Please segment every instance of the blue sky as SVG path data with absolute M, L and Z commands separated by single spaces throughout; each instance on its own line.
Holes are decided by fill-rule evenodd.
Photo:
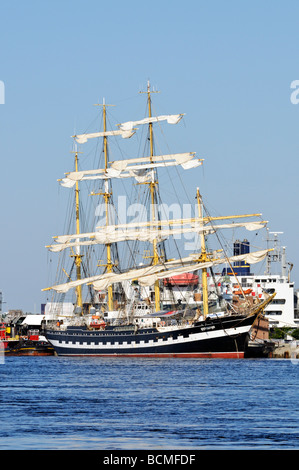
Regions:
M 39 1 L 3 0 L 1 4 L 0 29 L 0 79 L 5 85 L 5 104 L 0 104 L 1 206 L 0 245 L 1 249 L 0 286 L 6 302 L 4 309 L 21 308 L 26 311 L 38 312 L 45 297 L 40 290 L 48 284 L 48 256 L 44 246 L 51 241 L 52 235 L 61 233 L 61 193 L 57 181 L 70 167 L 71 136 L 74 131 L 83 132 L 96 115 L 93 104 L 103 100 L 117 105 L 113 112 L 123 120 L 139 119 L 144 107 L 138 92 L 145 88 L 148 78 L 161 93 L 153 99 L 160 114 L 186 113 L 181 133 L 171 131 L 172 151 L 193 151 L 205 158 L 204 176 L 199 179 L 202 191 L 221 214 L 262 212 L 271 230 L 284 232 L 281 241 L 287 248 L 288 261 L 294 264 L 292 278 L 299 288 L 298 222 L 298 202 L 299 106 L 291 103 L 291 82 L 299 79 L 299 1 L 261 0 L 244 1 L 202 0 L 137 2 L 82 0 Z M 194 188 L 199 183 L 194 177 Z

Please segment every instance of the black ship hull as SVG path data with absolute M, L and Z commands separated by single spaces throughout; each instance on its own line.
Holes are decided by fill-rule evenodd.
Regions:
M 248 342 L 250 329 L 256 317 L 255 315 L 248 317 L 239 315 L 205 320 L 192 325 L 181 327 L 149 328 L 136 329 L 133 325 L 107 327 L 103 330 L 91 330 L 86 327 L 69 327 L 65 330 L 49 329 L 46 333 L 47 340 L 51 343 L 57 355 L 64 356 L 111 356 L 166 357 L 199 357 L 206 358 L 210 357 L 225 358 L 243 358 Z

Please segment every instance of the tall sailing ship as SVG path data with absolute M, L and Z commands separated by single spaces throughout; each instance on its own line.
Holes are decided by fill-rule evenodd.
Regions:
M 222 229 L 235 229 L 239 227 L 256 231 L 265 226 L 267 222 L 260 219 L 261 214 L 253 214 L 213 217 L 205 213 L 203 200 L 198 187 L 196 191 L 196 212 L 192 218 L 162 218 L 157 208 L 159 193 L 158 169 L 182 168 L 186 171 L 200 167 L 203 161 L 192 152 L 156 155 L 154 144 L 154 127 L 163 121 L 173 125 L 178 124 L 184 114 L 152 116 L 152 91 L 148 82 L 147 89 L 147 118 L 118 124 L 117 130 L 107 130 L 107 104 L 103 103 L 103 131 L 74 135 L 75 148 L 74 171 L 67 173 L 60 181 L 60 185 L 73 189 L 75 194 L 74 231 L 70 234 L 55 236 L 53 244 L 46 246 L 50 251 L 64 253 L 69 250 L 74 269 L 69 273 L 62 268 L 68 280 L 44 289 L 63 296 L 72 289 L 77 294 L 72 315 L 47 326 L 46 336 L 58 355 L 78 356 L 85 355 L 93 356 L 214 357 L 243 358 L 252 325 L 262 316 L 264 309 L 272 300 L 275 294 L 267 296 L 263 302 L 251 303 L 244 297 L 242 312 L 236 311 L 222 302 L 220 311 L 210 309 L 207 277 L 209 271 L 223 264 L 231 266 L 236 262 L 255 263 L 262 261 L 270 250 L 262 250 L 229 257 L 221 250 L 209 251 L 206 238 Z M 113 197 L 112 180 L 123 182 L 125 188 L 145 185 L 150 209 L 150 220 L 138 220 L 128 223 L 115 223 Z M 95 230 L 85 232 L 81 230 L 80 184 L 84 181 L 100 183 L 101 191 L 91 193 L 102 198 L 105 216 L 104 223 L 96 226 Z M 129 138 L 139 131 L 139 126 L 147 126 L 149 149 L 147 156 L 109 161 L 108 139 Z M 79 169 L 79 154 L 76 144 L 83 144 L 94 138 L 103 139 L 104 164 L 99 168 L 84 170 Z M 165 248 L 165 240 L 178 238 L 187 232 L 197 235 L 199 249 L 187 256 L 168 257 Z M 104 247 L 105 261 L 96 267 L 103 272 L 87 274 L 84 264 L 83 248 Z M 180 279 L 190 285 L 201 287 L 196 291 L 191 287 L 191 303 L 177 298 L 171 303 L 163 293 L 171 292 L 173 287 Z M 149 244 L 151 248 L 147 253 L 146 264 L 137 262 L 137 244 Z M 120 259 L 119 244 L 126 244 L 125 253 L 130 254 L 131 261 L 124 267 Z M 83 287 L 91 296 L 89 302 L 83 301 Z M 71 277 L 75 270 L 75 280 Z

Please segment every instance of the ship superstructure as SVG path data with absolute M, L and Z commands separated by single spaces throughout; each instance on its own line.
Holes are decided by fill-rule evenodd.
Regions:
M 266 294 L 271 294 L 276 293 L 275 299 L 264 309 L 265 318 L 269 320 L 269 328 L 293 327 L 296 328 L 299 326 L 299 319 L 296 314 L 297 301 L 294 283 L 291 278 L 292 263 L 286 261 L 286 247 L 280 245 L 279 235 L 283 232 L 269 232 L 267 228 L 267 236 L 266 241 L 268 246 L 272 246 L 272 251 L 267 254 L 264 272 L 258 274 L 254 272 L 254 267 L 242 262 L 236 262 L 233 267 L 233 271 L 229 268 L 225 268 L 220 272 L 216 272 L 214 279 L 209 277 L 209 288 L 211 292 L 217 292 L 233 305 L 237 305 L 243 299 L 244 293 L 248 298 L 264 300 Z M 236 240 L 234 244 L 234 254 L 245 253 L 250 253 L 250 242 L 245 238 L 244 240 Z

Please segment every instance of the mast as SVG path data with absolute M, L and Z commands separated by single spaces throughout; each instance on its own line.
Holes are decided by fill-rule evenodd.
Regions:
M 202 271 L 202 279 L 203 301 L 203 313 L 205 319 L 208 314 L 208 296 L 207 273 L 207 268 L 203 268 Z M 206 250 L 205 239 L 205 235 L 203 231 L 202 230 L 200 234 L 201 242 L 201 250 L 200 261 L 204 263 L 208 261 L 208 258 Z M 199 188 L 197 188 L 197 194 L 196 199 L 197 197 L 198 211 L 199 217 L 201 220 L 200 224 L 202 228 L 204 224 L 203 212 L 202 207 L 202 199 L 199 190 Z
M 76 181 L 75 186 L 75 213 L 76 231 L 75 235 L 79 236 L 76 239 L 77 245 L 75 249 L 75 253 L 70 256 L 75 258 L 76 272 L 76 277 L 77 281 L 81 282 L 81 269 L 82 259 L 83 255 L 81 255 L 79 241 L 81 233 L 80 230 L 80 212 L 79 189 L 79 183 L 80 182 Z M 81 309 L 81 313 L 83 313 L 82 310 L 83 305 L 82 296 L 82 284 L 78 284 L 76 287 L 76 305 Z M 78 172 L 78 154 L 77 147 L 75 151 L 70 153 L 75 153 L 75 172 Z M 49 288 L 43 289 L 43 291 L 51 290 L 50 286 Z M 67 274 L 64 270 L 63 271 Z
M 109 191 L 109 180 L 106 178 L 104 183 L 105 187 L 104 198 L 105 202 L 106 222 L 106 226 L 110 225 L 109 224 L 109 202 L 111 194 Z M 113 265 L 111 259 L 111 245 L 109 242 L 106 246 L 107 254 L 107 273 L 111 273 L 113 269 Z M 108 288 L 108 307 L 109 311 L 113 310 L 113 289 L 111 284 Z M 105 171 L 107 171 L 108 165 L 108 154 L 107 137 L 105 134 L 104 139 L 104 145 L 105 167 Z M 103 120 L 104 132 L 106 132 L 106 107 L 105 100 L 103 100 Z
M 108 144 L 107 140 L 108 138 L 106 134 L 107 130 L 106 107 L 105 99 L 103 97 L 103 125 L 104 135 L 103 139 L 104 147 L 105 169 L 105 174 L 108 168 Z M 108 226 L 110 222 L 109 221 L 109 210 L 110 198 L 112 194 L 109 190 L 109 179 L 105 178 L 104 183 L 104 193 L 96 193 L 99 195 L 103 195 L 105 203 L 106 226 Z M 106 266 L 108 274 L 113 272 L 113 266 L 111 254 L 111 243 L 106 243 L 106 253 L 107 259 Z M 111 284 L 108 288 L 108 310 L 111 311 L 113 310 L 113 287 Z M 96 195 L 93 192 L 92 195 Z
M 156 186 L 158 183 L 155 178 L 155 171 L 156 170 L 152 169 L 151 174 L 151 180 L 149 184 L 150 186 L 151 201 L 152 213 L 152 221 L 156 221 L 155 198 Z M 160 294 L 159 281 L 157 280 L 154 285 L 155 297 L 155 308 L 156 312 L 160 311 Z M 150 160 L 152 164 L 153 162 L 154 151 L 153 144 L 153 124 L 151 121 L 149 124 L 150 148 Z M 148 80 L 147 86 L 148 114 L 150 119 L 152 117 L 151 100 L 151 95 L 150 84 Z M 153 264 L 156 265 L 159 263 L 159 255 L 157 247 L 157 242 L 156 238 L 153 242 Z
M 80 222 L 79 199 L 79 186 L 78 181 L 76 181 L 75 190 L 75 194 L 76 216 L 76 234 L 79 235 L 80 233 Z M 80 246 L 76 246 L 76 254 L 74 255 L 76 268 L 76 274 L 77 280 L 81 280 L 81 270 L 82 256 L 80 253 Z M 81 308 L 82 310 L 82 286 L 80 285 L 76 287 L 77 301 L 77 306 Z M 78 172 L 78 153 L 76 149 L 75 154 L 75 171 Z

